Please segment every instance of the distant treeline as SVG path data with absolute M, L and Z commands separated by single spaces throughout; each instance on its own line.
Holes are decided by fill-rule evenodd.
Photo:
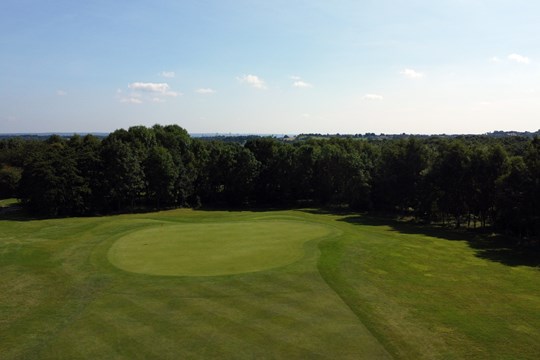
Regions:
M 497 137 L 487 136 L 457 137 L 437 137 L 365 140 L 335 137 L 300 141 L 283 141 L 272 138 L 253 137 L 241 142 L 210 141 L 193 138 L 181 127 L 156 125 L 151 128 L 139 126 L 118 130 L 101 139 L 91 135 L 72 137 L 68 139 L 53 135 L 44 141 L 16 138 L 0 140 L 0 197 L 18 197 L 30 211 L 49 216 L 65 216 L 103 214 L 148 208 L 195 207 L 205 206 L 236 207 L 345 206 L 355 210 L 405 214 L 427 221 L 445 222 L 457 226 L 493 226 L 503 232 L 513 234 L 521 238 L 537 238 L 540 233 L 540 139 L 520 136 Z
M 373 140 L 406 139 L 412 138 L 423 139 L 432 137 L 441 138 L 459 138 L 473 140 L 476 138 L 495 137 L 493 138 L 519 137 L 532 138 L 540 136 L 540 130 L 535 132 L 501 131 L 496 131 L 480 135 L 454 134 L 427 135 L 423 134 L 409 134 L 405 133 L 399 134 L 383 134 L 385 133 L 377 134 L 373 133 L 357 134 L 322 134 L 314 133 L 300 134 L 294 137 L 294 140 L 298 140 L 301 141 L 310 139 L 333 138 L 349 138 Z

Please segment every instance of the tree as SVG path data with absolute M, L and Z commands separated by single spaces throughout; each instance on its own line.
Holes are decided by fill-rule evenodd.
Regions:
M 198 168 L 197 160 L 193 153 L 192 146 L 193 142 L 186 130 L 177 125 L 168 125 L 166 126 L 154 125 L 152 129 L 155 133 L 155 137 L 158 145 L 168 150 L 172 158 L 178 174 L 174 186 L 173 193 L 175 198 L 173 203 L 184 206 L 193 195 L 194 191 L 194 182 L 197 175 Z
M 268 205 L 271 204 L 281 204 L 287 200 L 290 187 L 288 183 L 290 179 L 292 165 L 291 152 L 284 149 L 285 145 L 272 138 L 258 138 L 256 139 L 248 140 L 244 146 L 253 154 L 255 158 L 260 164 L 260 169 L 257 177 L 254 183 L 254 198 L 260 204 Z
M 425 145 L 416 139 L 412 138 L 407 140 L 401 140 L 386 142 L 382 146 L 380 159 L 377 165 L 376 174 L 376 181 L 374 181 L 374 190 L 375 202 L 380 209 L 389 210 L 403 210 L 411 208 L 418 212 L 420 208 L 420 194 L 424 185 L 424 177 L 428 164 L 428 154 Z
M 141 199 L 143 190 L 145 186 L 145 178 L 142 166 L 142 161 L 138 158 L 137 153 L 127 144 L 113 136 L 106 138 L 103 142 L 101 156 L 103 162 L 104 184 L 103 193 L 105 194 L 108 206 L 115 210 L 123 210 L 125 206 L 129 206 L 132 211 L 137 201 Z
M 320 143 L 320 152 L 314 165 L 314 182 L 315 196 L 319 203 L 327 205 L 349 205 L 356 209 L 366 209 L 371 207 L 371 182 L 372 162 L 369 160 L 371 148 L 366 144 L 350 139 L 332 139 Z
M 17 196 L 17 190 L 22 174 L 22 170 L 21 168 L 8 165 L 0 165 L 0 198 L 8 198 Z
M 59 136 L 52 136 L 30 155 L 24 168 L 19 186 L 19 193 L 23 202 L 29 206 L 33 211 L 43 214 L 55 216 L 73 215 L 86 213 L 85 198 L 89 190 L 78 169 L 74 151 Z
M 146 159 L 144 168 L 145 176 L 147 183 L 147 197 L 156 204 L 158 209 L 162 205 L 171 205 L 175 204 L 177 199 L 174 192 L 176 181 L 178 177 L 178 169 L 173 160 L 173 158 L 169 151 L 163 147 L 158 146 L 151 149 Z
M 78 171 L 87 190 L 84 194 L 83 204 L 84 202 L 85 213 L 90 213 L 100 211 L 105 205 L 103 201 L 104 197 L 103 188 L 103 164 L 101 158 L 101 143 L 99 139 L 91 135 L 87 135 L 83 137 L 74 135 L 67 143 L 73 153 Z
M 450 215 L 454 217 L 456 227 L 460 227 L 463 214 L 467 214 L 468 208 L 468 201 L 467 196 L 470 192 L 471 180 L 469 175 L 470 157 L 468 152 L 462 141 L 456 140 L 443 142 L 434 163 L 430 174 L 430 178 L 434 186 L 433 191 L 437 191 L 437 200 L 438 206 L 443 216 Z
M 528 179 L 529 175 L 527 167 L 522 157 L 512 157 L 509 162 L 509 171 L 498 179 L 498 195 L 496 201 L 495 225 L 504 232 L 518 235 L 520 238 L 526 235 L 527 230 L 528 206 L 528 199 L 529 195 L 527 192 Z
M 294 155 L 291 178 L 291 190 L 293 199 L 299 201 L 308 201 L 313 200 L 315 191 L 314 186 L 314 168 L 320 153 L 320 147 L 312 143 L 302 143 L 302 144 L 294 148 L 293 157 Z
M 508 157 L 504 149 L 498 144 L 487 147 L 477 147 L 472 149 L 471 156 L 470 176 L 472 179 L 472 185 L 469 199 L 471 211 L 480 218 L 481 223 L 485 228 L 487 219 L 493 219 L 497 194 L 497 180 L 507 172 L 508 162 Z
M 204 166 L 202 167 L 197 180 L 197 195 L 206 203 L 237 206 L 248 204 L 252 191 L 252 187 L 258 173 L 259 163 L 251 152 L 238 144 L 230 143 L 211 142 L 203 144 L 203 149 L 199 149 L 199 155 Z

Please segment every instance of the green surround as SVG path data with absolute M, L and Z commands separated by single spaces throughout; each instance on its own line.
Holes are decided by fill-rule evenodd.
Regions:
M 220 222 L 209 224 L 191 224 L 173 225 L 165 223 L 146 229 L 131 233 L 118 239 L 109 250 L 108 257 L 112 264 L 119 268 L 130 272 L 154 275 L 201 276 L 225 275 L 259 271 L 289 264 L 300 259 L 304 256 L 303 244 L 307 241 L 323 237 L 329 234 L 332 230 L 325 226 L 297 221 L 252 221 L 248 222 Z

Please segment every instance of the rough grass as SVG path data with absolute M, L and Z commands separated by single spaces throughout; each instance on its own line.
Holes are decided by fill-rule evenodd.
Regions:
M 540 281 L 538 268 L 517 263 L 512 266 L 484 255 L 467 240 L 451 234 L 427 232 L 419 228 L 377 223 L 361 217 L 319 214 L 297 211 L 261 212 L 213 212 L 178 210 L 158 213 L 92 218 L 25 221 L 0 220 L 0 352 L 2 359 L 34 358 L 49 359 L 106 358 L 124 359 L 151 358 L 328 358 L 368 359 L 393 357 L 407 359 L 430 358 L 536 359 L 540 349 Z M 257 268 L 256 261 L 244 257 L 246 272 L 219 276 L 163 276 L 134 273 L 120 269 L 108 260 L 113 249 L 134 236 L 158 238 L 155 231 L 162 225 L 175 234 L 180 229 L 214 228 L 217 238 L 220 233 L 218 227 L 227 224 L 231 227 L 262 224 L 276 224 L 262 233 L 275 232 L 281 240 L 266 249 L 270 258 L 286 258 Z M 307 232 L 317 229 L 318 236 L 299 236 L 289 245 L 280 234 L 288 225 L 297 226 Z M 264 234 L 243 238 L 245 249 L 259 256 L 252 240 Z M 204 261 L 204 254 L 197 254 L 193 246 L 190 251 Z M 211 240 L 202 251 L 212 251 Z M 230 250 L 237 253 L 240 248 L 233 246 Z M 225 254 L 228 247 L 222 247 L 219 252 Z
M 424 359 L 536 359 L 540 353 L 540 275 L 538 267 L 521 265 L 518 258 L 503 260 L 496 256 L 486 256 L 486 252 L 476 248 L 477 240 L 470 235 L 391 222 L 374 221 L 364 217 L 348 216 L 337 219 L 352 225 L 340 241 L 327 241 L 322 244 L 321 270 L 328 282 L 376 336 L 397 358 Z M 524 259 L 523 264 L 530 264 L 529 259 Z

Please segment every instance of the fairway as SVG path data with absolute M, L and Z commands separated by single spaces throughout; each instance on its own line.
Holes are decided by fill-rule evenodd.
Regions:
M 537 359 L 540 352 L 540 275 L 537 267 L 518 263 L 511 266 L 483 254 L 458 234 L 372 219 L 357 215 L 321 214 L 316 211 L 209 211 L 173 210 L 154 213 L 84 218 L 37 220 L 9 218 L 9 213 L 0 223 L 0 358 L 5 359 L 185 359 L 464 359 Z
M 300 259 L 304 255 L 303 244 L 307 241 L 328 235 L 332 231 L 325 226 L 295 221 L 253 221 L 221 223 L 172 225 L 165 224 L 131 233 L 117 240 L 108 252 L 109 260 L 116 266 L 127 271 L 155 275 L 206 276 L 224 275 L 258 271 L 288 264 Z

